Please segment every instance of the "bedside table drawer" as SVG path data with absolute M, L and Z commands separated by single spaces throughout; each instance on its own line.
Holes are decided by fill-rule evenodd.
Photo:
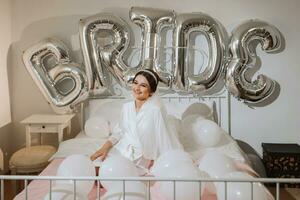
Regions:
M 42 124 L 38 125 L 31 125 L 30 128 L 30 132 L 35 133 L 54 133 L 58 132 L 58 128 L 57 125 L 45 125 Z
M 34 114 L 30 116 L 21 121 L 21 123 L 25 125 L 26 131 L 26 147 L 30 147 L 31 145 L 31 133 L 36 133 L 40 134 L 40 136 L 44 133 L 56 134 L 58 138 L 59 143 L 63 141 L 64 128 L 65 129 L 67 129 L 67 133 L 70 134 L 71 132 L 71 122 L 72 118 L 76 115 L 73 114 L 69 115 L 62 115 L 42 114 Z

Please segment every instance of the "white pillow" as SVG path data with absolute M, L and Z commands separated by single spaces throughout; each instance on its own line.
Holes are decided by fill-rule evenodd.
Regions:
M 111 131 L 110 130 L 109 121 L 101 117 L 97 116 L 96 116 L 88 119 L 85 123 L 85 132 L 87 136 L 94 138 L 105 138 L 109 137 Z

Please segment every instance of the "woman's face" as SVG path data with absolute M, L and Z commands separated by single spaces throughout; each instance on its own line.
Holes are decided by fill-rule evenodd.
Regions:
M 152 94 L 150 88 L 150 86 L 146 78 L 142 75 L 138 75 L 133 82 L 132 87 L 133 94 L 136 100 L 144 101 L 148 99 Z

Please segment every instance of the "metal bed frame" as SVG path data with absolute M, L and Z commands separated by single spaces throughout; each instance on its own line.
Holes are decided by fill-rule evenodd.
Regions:
M 150 182 L 155 181 L 169 181 L 173 182 L 173 188 L 174 200 L 176 199 L 176 183 L 181 182 L 199 182 L 199 190 L 201 194 L 201 183 L 206 182 L 224 182 L 225 195 L 224 199 L 228 200 L 227 199 L 227 184 L 233 182 L 246 182 L 251 183 L 251 199 L 253 199 L 253 183 L 276 183 L 276 200 L 280 200 L 280 184 L 287 183 L 300 183 L 300 178 L 267 178 L 235 179 L 228 179 L 220 178 L 222 179 L 207 178 L 185 179 L 179 178 L 165 179 L 167 178 L 145 177 L 122 177 L 110 178 L 88 177 L 69 177 L 47 176 L 35 176 L 13 175 L 15 176 L 7 175 L 0 175 L 0 200 L 4 200 L 4 180 L 24 180 L 25 194 L 25 199 L 28 200 L 28 182 L 31 180 L 49 180 L 49 194 L 51 200 L 53 181 L 58 180 L 73 180 L 73 191 L 74 199 L 76 199 L 76 182 L 85 180 L 86 181 L 97 181 L 98 183 L 101 181 L 121 181 L 123 184 L 123 192 L 122 190 L 123 200 L 127 199 L 125 191 L 126 186 L 126 182 L 133 181 L 142 181 L 147 183 L 147 199 L 150 200 Z M 230 95 L 223 91 L 219 95 L 211 96 L 175 96 L 169 95 L 161 97 L 170 101 L 173 99 L 182 100 L 200 99 L 198 100 L 215 100 L 218 107 L 218 111 L 219 119 L 221 119 L 217 122 L 221 125 L 222 115 L 224 116 L 223 110 L 221 109 L 224 104 L 227 106 L 227 130 L 230 135 L 231 129 L 231 114 Z M 84 124 L 84 111 L 85 107 L 82 103 L 81 110 L 81 120 Z M 100 200 L 100 190 L 97 186 L 97 199 Z M 110 98 L 125 99 L 121 96 L 117 96 L 115 97 L 108 97 Z M 97 97 L 96 99 L 101 99 L 101 97 Z M 223 100 L 227 100 L 227 102 L 222 102 Z
M 4 200 L 4 180 L 24 180 L 25 192 L 25 199 L 28 200 L 28 181 L 33 180 L 49 180 L 49 184 L 50 198 L 51 200 L 52 189 L 52 185 L 54 180 L 73 180 L 73 190 L 74 200 L 76 200 L 76 181 L 97 181 L 98 183 L 101 181 L 120 181 L 123 183 L 123 187 L 122 191 L 123 199 L 124 200 L 126 199 L 126 195 L 125 190 L 126 186 L 126 182 L 135 181 L 141 181 L 147 183 L 147 200 L 151 200 L 150 193 L 150 181 L 164 181 L 173 182 L 173 188 L 174 200 L 176 200 L 176 182 L 199 182 L 199 194 L 201 194 L 201 188 L 201 183 L 206 182 L 221 182 L 225 183 L 224 186 L 225 192 L 224 196 L 225 200 L 227 200 L 227 183 L 238 182 L 242 183 L 244 182 L 251 183 L 251 188 L 252 192 L 251 195 L 251 199 L 253 199 L 253 183 L 276 183 L 276 194 L 275 199 L 280 200 L 280 184 L 287 183 L 300 183 L 300 178 L 257 178 L 253 179 L 253 178 L 248 179 L 242 178 L 244 179 L 226 179 L 222 178 L 218 179 L 208 178 L 201 178 L 191 179 L 175 178 L 171 179 L 150 177 L 120 177 L 110 178 L 88 177 L 69 177 L 47 176 L 25 176 L 21 175 L 17 176 L 4 175 L 0 176 L 1 184 L 1 200 Z M 97 187 L 97 199 L 101 200 L 100 191 L 99 187 Z M 200 196 L 199 200 L 201 200 L 201 195 Z
M 227 126 L 226 128 L 229 135 L 231 135 L 231 96 L 229 92 L 225 89 L 223 89 L 217 93 L 213 95 L 205 95 L 203 96 L 191 94 L 184 95 L 174 94 L 166 94 L 161 96 L 162 99 L 170 101 L 175 100 L 179 102 L 185 100 L 191 101 L 192 100 L 198 100 L 199 102 L 203 102 L 213 100 L 215 101 L 217 108 L 217 113 L 219 118 L 218 123 L 218 125 L 222 127 L 222 124 Z M 127 99 L 126 94 L 124 94 L 124 90 L 120 88 L 116 88 L 119 92 L 120 93 L 114 96 L 93 96 L 89 97 L 90 100 L 101 99 Z M 86 106 L 85 104 L 81 104 L 81 111 L 80 109 L 81 117 L 81 127 L 84 127 L 85 118 L 85 112 Z M 222 123 L 222 120 L 225 115 L 224 114 L 223 110 L 224 106 L 228 109 L 226 109 L 227 113 L 226 118 L 227 118 L 227 122 Z

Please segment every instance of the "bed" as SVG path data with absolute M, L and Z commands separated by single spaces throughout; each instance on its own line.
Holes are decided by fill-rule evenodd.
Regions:
M 244 175 L 240 176 L 233 175 L 229 176 L 213 176 L 209 173 L 201 174 L 201 176 L 188 178 L 180 176 L 176 176 L 173 178 L 162 176 L 154 176 L 150 171 L 146 176 L 136 177 L 110 177 L 106 178 L 92 177 L 75 177 L 69 178 L 72 184 L 70 188 L 56 187 L 55 179 L 66 179 L 66 177 L 57 177 L 59 167 L 65 158 L 74 154 L 79 154 L 89 156 L 99 148 L 106 140 L 109 135 L 109 131 L 103 131 L 100 136 L 93 134 L 99 130 L 110 129 L 104 123 L 95 128 L 90 126 L 95 125 L 95 120 L 98 122 L 104 118 L 109 121 L 109 126 L 114 126 L 117 120 L 122 104 L 129 100 L 121 97 L 109 98 L 98 98 L 90 99 L 88 103 L 82 108 L 82 116 L 84 128 L 75 138 L 60 143 L 57 153 L 51 159 L 51 161 L 47 168 L 37 177 L 18 177 L 25 180 L 25 189 L 14 198 L 15 200 L 28 199 L 32 200 L 39 199 L 104 199 L 111 200 L 130 199 L 134 200 L 143 199 L 163 200 L 180 199 L 186 199 L 188 193 L 184 193 L 183 189 L 189 190 L 199 196 L 194 195 L 188 198 L 208 200 L 231 198 L 233 194 L 229 193 L 241 185 L 240 190 L 247 194 L 247 199 L 261 199 L 263 194 L 263 199 L 274 199 L 261 182 L 268 182 L 269 180 L 262 179 L 265 175 L 263 166 L 259 157 L 253 149 L 246 143 L 242 141 L 235 141 L 230 135 L 230 106 L 227 94 L 223 92 L 219 95 L 204 97 L 171 95 L 163 96 L 162 97 L 169 115 L 168 120 L 174 131 L 177 131 L 178 136 L 183 144 L 186 152 L 190 154 L 198 167 L 211 172 L 209 168 L 205 163 L 211 162 L 220 165 L 220 162 L 215 162 L 211 157 L 218 156 L 222 154 L 231 159 L 237 172 Z M 199 113 L 202 117 L 216 122 L 223 130 L 218 143 L 207 147 L 200 147 L 192 143 L 193 139 L 189 138 L 184 132 L 189 125 L 190 117 Z M 126 192 L 126 185 L 134 181 L 141 181 L 145 184 L 146 192 L 141 196 L 132 196 L 132 191 Z M 120 181 L 122 185 L 119 191 L 113 193 L 109 192 L 99 183 L 104 180 Z M 83 196 L 76 187 L 78 181 L 88 179 L 93 181 L 93 187 Z M 33 180 L 27 186 L 27 180 Z M 96 168 L 99 163 L 95 162 Z

